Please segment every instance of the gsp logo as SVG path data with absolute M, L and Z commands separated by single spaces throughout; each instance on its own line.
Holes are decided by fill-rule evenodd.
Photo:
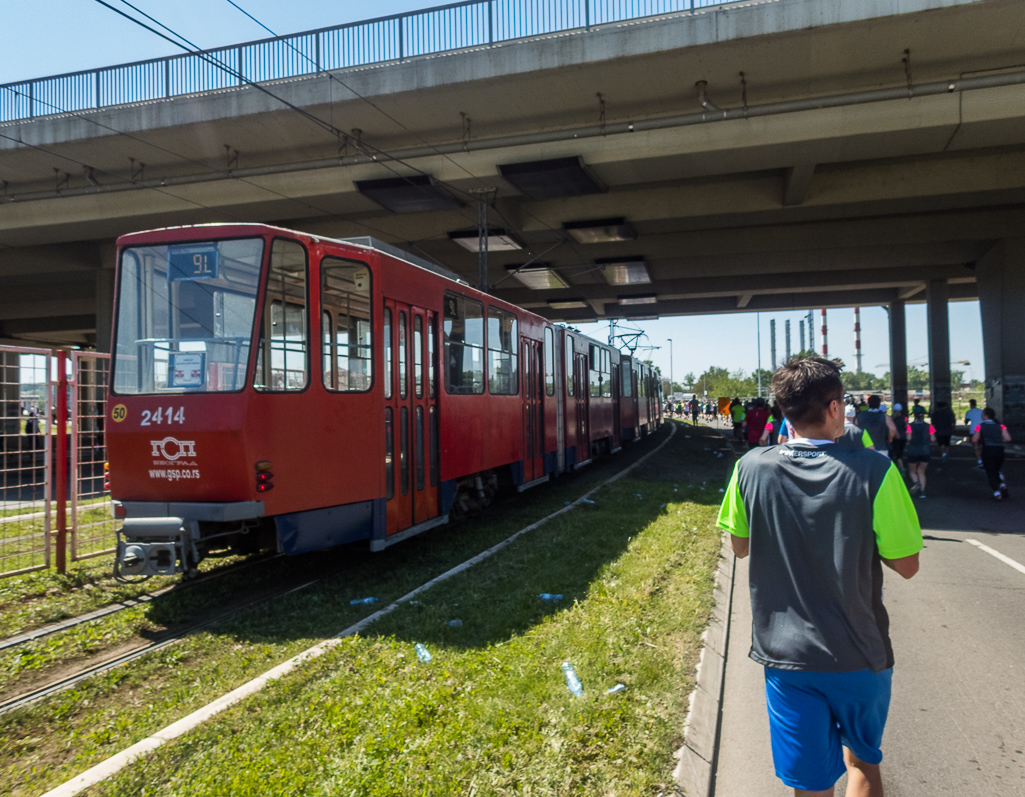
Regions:
M 161 457 L 165 460 L 173 462 L 183 457 L 195 457 L 195 441 L 181 441 L 173 437 L 167 436 L 163 440 L 151 441 L 151 453 L 153 457 Z

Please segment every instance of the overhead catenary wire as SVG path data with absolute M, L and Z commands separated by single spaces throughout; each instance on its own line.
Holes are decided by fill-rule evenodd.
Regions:
M 371 161 L 380 163 L 397 177 L 408 180 L 408 175 L 403 175 L 380 160 L 380 156 L 385 156 L 385 161 L 398 163 L 425 177 L 432 176 L 417 167 L 376 147 L 367 144 L 361 137 L 358 141 L 326 120 L 299 107 L 262 85 L 246 77 L 240 70 L 234 69 L 217 58 L 212 58 L 186 37 L 142 11 L 127 0 L 119 0 L 125 5 L 152 21 L 175 37 L 175 39 L 103 0 L 93 0 L 101 5 L 178 47 L 222 70 L 240 82 L 269 96 L 336 137 L 336 141 L 352 143 L 357 152 L 362 151 Z M 368 99 L 329 73 L 325 73 L 360 99 L 366 102 L 408 132 L 407 128 Z M 481 179 L 461 166 L 434 146 L 427 145 L 433 152 L 443 156 L 475 179 Z M 469 196 L 469 192 L 432 177 L 437 183 L 452 191 Z M 496 207 L 496 211 L 508 225 L 508 219 Z M 263 23 L 256 22 L 272 33 Z M 247 11 L 243 13 L 256 21 Z M 423 186 L 416 187 L 423 191 Z
M 380 162 L 379 156 L 386 156 L 386 161 L 398 163 L 425 177 L 431 177 L 426 172 L 367 143 L 361 138 L 357 139 L 322 118 L 299 107 L 257 82 L 246 77 L 240 69 L 234 69 L 219 59 L 210 57 L 188 38 L 138 8 L 127 0 L 120 0 L 120 2 L 169 32 L 170 36 L 161 32 L 103 0 L 94 1 L 191 54 L 224 71 L 241 83 L 258 90 L 289 108 L 333 135 L 338 142 L 352 143 L 357 152 L 363 151 L 372 162 Z M 408 131 L 403 125 L 349 86 L 334 78 L 342 86 Z M 409 176 L 400 173 L 383 161 L 383 166 L 398 178 L 406 180 L 420 191 L 425 191 L 424 187 L 409 181 Z M 468 192 L 432 177 L 434 181 L 447 189 L 469 196 Z M 243 11 L 247 16 L 266 30 L 272 31 L 249 14 Z M 326 72 L 329 78 L 335 77 Z M 241 7 L 231 4 L 242 11 Z M 436 256 L 430 259 L 437 261 Z
M 474 173 L 452 157 L 450 153 L 444 151 L 404 124 L 394 116 L 330 71 L 321 69 L 319 65 L 293 44 L 258 19 L 233 0 L 224 0 L 268 33 L 280 39 L 301 58 L 314 67 L 318 74 L 323 74 L 331 81 L 336 83 L 400 128 L 411 135 L 444 159 L 476 181 L 483 187 L 489 188 L 486 179 Z M 516 227 L 505 215 L 493 200 L 489 205 L 508 227 Z M 524 210 L 526 215 L 553 232 L 559 230 L 528 211 Z M 442 180 L 435 181 L 451 190 L 470 197 L 471 193 Z M 581 256 L 572 241 L 566 238 L 576 255 Z M 463 145 L 464 152 L 470 151 L 468 141 L 464 140 Z M 400 159 L 395 159 L 410 168 L 414 168 Z
M 379 163 L 398 177 L 409 179 L 388 165 L 388 161 L 398 163 L 424 176 L 431 176 L 402 159 L 354 138 L 323 119 L 296 106 L 265 87 L 247 78 L 239 71 L 201 51 L 193 42 L 125 0 L 120 1 L 169 33 L 164 33 L 102 0 L 94 0 L 101 5 L 187 52 L 226 72 L 239 81 L 268 95 L 342 141 L 349 143 L 370 162 Z M 164 178 L 158 181 L 126 180 L 121 176 L 70 157 L 50 152 L 46 149 L 8 136 L 4 138 L 77 164 L 93 176 L 97 173 L 115 178 L 119 183 L 112 186 L 94 185 L 87 189 L 66 189 L 53 192 L 35 192 L 8 197 L 8 201 L 27 201 L 55 196 L 89 195 L 115 190 L 153 188 L 171 197 L 240 221 L 249 221 L 219 208 L 215 208 L 162 189 L 168 185 L 193 183 L 198 181 L 188 176 Z M 209 164 L 117 129 L 82 114 L 36 99 L 56 112 L 68 114 L 87 121 L 111 132 L 207 169 Z M 202 181 L 229 177 L 327 216 L 332 213 L 305 200 L 287 195 L 246 179 L 239 171 L 215 168 L 215 172 L 200 176 Z M 364 96 L 329 72 L 324 72 L 327 76 L 425 144 L 425 140 Z M 433 153 L 440 155 L 476 180 L 482 180 L 437 147 L 427 144 Z M 432 177 L 433 181 L 451 191 L 468 196 L 469 192 Z M 236 4 L 231 4 L 267 31 L 274 32 Z M 361 221 L 362 226 L 387 237 L 391 234 L 374 226 Z M 514 227 L 500 209 L 492 205 L 493 209 L 510 227 Z M 528 215 L 550 229 L 554 228 L 527 211 Z M 436 256 L 423 252 L 433 261 L 440 262 Z M 0 243 L 3 248 L 10 248 L 7 244 Z M 533 254 L 528 246 L 528 254 Z

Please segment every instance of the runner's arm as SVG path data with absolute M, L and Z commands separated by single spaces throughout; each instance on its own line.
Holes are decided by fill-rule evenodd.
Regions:
M 889 559 L 881 557 L 882 562 L 888 567 L 896 572 L 906 579 L 912 578 L 919 571 L 919 554 L 916 553 L 909 556 L 893 559 Z
M 739 488 L 738 477 L 739 463 L 735 467 L 729 484 L 726 490 L 717 521 L 717 526 L 729 532 L 731 536 L 731 546 L 737 558 L 743 558 L 747 556 L 749 551 L 749 529 L 746 514 L 746 509 Z
M 902 479 L 895 466 L 891 463 L 873 502 L 873 525 L 878 550 L 883 563 L 906 579 L 913 577 L 919 570 L 918 554 L 924 546 L 917 513 Z

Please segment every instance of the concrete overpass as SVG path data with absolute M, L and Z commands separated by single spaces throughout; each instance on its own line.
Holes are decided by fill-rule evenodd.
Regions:
M 568 324 L 604 318 L 878 304 L 889 306 L 898 392 L 903 354 L 904 302 L 928 301 L 933 395 L 949 393 L 947 301 L 978 298 L 982 301 L 987 383 L 1001 416 L 1025 427 L 1025 349 L 1019 320 L 1025 313 L 1025 12 L 1019 0 L 775 0 L 715 5 L 687 11 L 318 72 L 252 85 L 225 85 L 190 94 L 73 112 L 49 82 L 37 83 L 32 118 L 0 123 L 0 280 L 0 337 L 108 347 L 114 237 L 126 231 L 194 222 L 261 220 L 337 237 L 371 234 L 444 264 L 477 283 L 478 257 L 459 244 L 459 232 L 475 231 L 478 198 L 485 196 L 495 236 L 486 279 L 496 295 Z

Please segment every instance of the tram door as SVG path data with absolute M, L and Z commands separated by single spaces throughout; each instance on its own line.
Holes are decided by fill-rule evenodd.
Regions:
M 544 414 L 542 384 L 543 365 L 541 361 L 543 348 L 540 343 L 534 340 L 522 339 L 522 379 L 524 451 L 524 482 L 529 482 L 544 476 Z
M 620 404 L 619 400 L 621 387 L 620 378 L 620 366 L 617 362 L 611 365 L 610 383 L 613 413 L 612 412 L 613 421 L 613 440 L 612 447 L 617 448 L 622 444 Z
M 385 299 L 384 328 L 385 465 L 387 534 L 392 534 L 437 516 L 439 512 L 438 493 L 439 474 L 436 346 L 437 336 L 437 320 L 435 312 Z
M 577 428 L 578 462 L 583 462 L 591 459 L 588 410 L 589 404 L 589 391 L 587 355 L 574 352 L 574 370 Z

